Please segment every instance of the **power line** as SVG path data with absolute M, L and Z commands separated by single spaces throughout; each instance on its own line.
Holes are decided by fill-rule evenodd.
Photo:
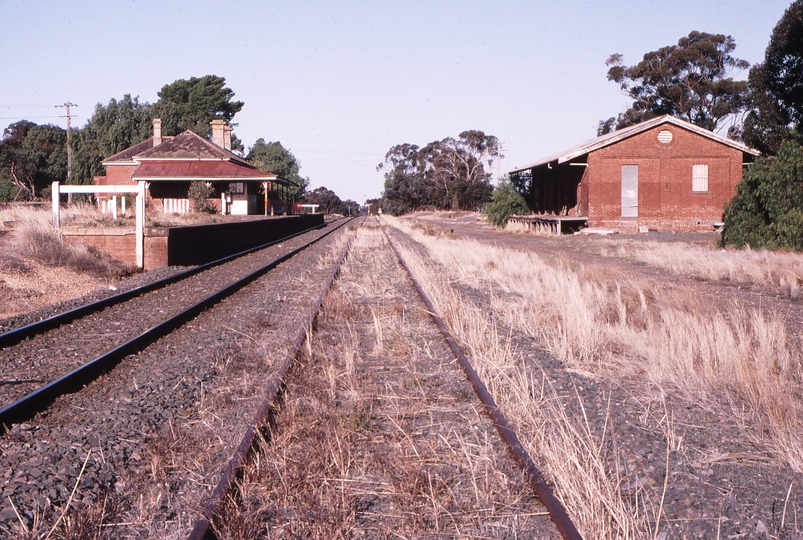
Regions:
M 4 117 L 0 117 L 0 120 L 13 120 L 18 119 L 22 120 L 39 119 L 45 119 L 56 118 L 60 117 L 51 115 L 49 116 L 24 116 Z

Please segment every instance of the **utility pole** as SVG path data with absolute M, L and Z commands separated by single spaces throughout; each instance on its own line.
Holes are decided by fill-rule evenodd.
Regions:
M 66 115 L 62 115 L 58 116 L 66 118 L 67 132 L 67 178 L 65 183 L 69 185 L 72 171 L 71 148 L 70 140 L 71 120 L 75 115 L 71 115 L 71 107 L 77 107 L 77 104 L 72 103 L 68 100 L 64 104 L 55 106 L 57 108 L 66 108 Z M 72 193 L 68 193 L 68 202 L 72 203 Z

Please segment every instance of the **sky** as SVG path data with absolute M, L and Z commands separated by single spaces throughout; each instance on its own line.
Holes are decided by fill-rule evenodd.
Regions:
M 159 89 L 175 80 L 212 74 L 222 76 L 245 106 L 235 117 L 235 133 L 248 149 L 258 138 L 281 142 L 300 161 L 302 175 L 310 178 L 310 189 L 325 185 L 343 198 L 359 202 L 382 195 L 384 177 L 376 168 L 392 145 L 407 143 L 422 145 L 472 129 L 495 135 L 502 143 L 504 157 L 490 169 L 495 176 L 595 137 L 598 122 L 624 111 L 631 102 L 607 76 L 605 61 L 612 53 L 623 53 L 625 66 L 639 63 L 644 53 L 673 44 L 693 30 L 731 35 L 737 44 L 734 55 L 753 64 L 762 61 L 772 30 L 792 0 L 626 0 L 362 1 L 115 0 L 0 0 L 0 128 L 21 119 L 66 127 L 65 109 L 55 107 L 70 100 L 73 126 L 84 126 L 96 106 L 130 94 L 143 102 L 157 102 Z M 746 80 L 747 71 L 733 75 Z

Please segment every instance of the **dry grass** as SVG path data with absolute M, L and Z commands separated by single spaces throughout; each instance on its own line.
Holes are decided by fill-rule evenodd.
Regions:
M 603 253 L 628 257 L 679 274 L 712 281 L 724 281 L 742 284 L 749 284 L 768 289 L 773 293 L 790 298 L 801 298 L 803 294 L 803 254 L 784 251 L 720 249 L 686 243 L 675 243 L 646 241 L 602 240 Z
M 25 260 L 53 267 L 62 267 L 103 278 L 118 277 L 132 271 L 128 266 L 113 259 L 96 248 L 67 242 L 61 233 L 53 225 L 51 212 L 39 209 L 0 209 L 0 217 L 6 223 L 13 222 L 13 226 L 4 240 L 4 258 L 8 261 L 20 261 L 17 266 L 22 270 L 26 269 Z M 75 207 L 76 215 L 81 215 L 83 207 Z M 3 266 L 14 271 L 13 265 L 8 263 Z
M 222 539 L 308 537 L 320 538 L 479 537 L 531 537 L 534 516 L 527 514 L 531 502 L 519 500 L 513 474 L 499 465 L 498 450 L 489 442 L 487 429 L 471 429 L 485 422 L 473 400 L 454 405 L 452 378 L 465 390 L 464 378 L 455 369 L 439 337 L 434 332 L 425 313 L 412 308 L 394 287 L 405 280 L 386 281 L 381 269 L 393 265 L 379 232 L 360 230 L 351 258 L 335 288 L 327 297 L 321 322 L 300 365 L 304 366 L 288 384 L 286 398 L 241 485 L 239 501 L 226 509 L 217 523 Z
M 586 538 L 643 538 L 648 530 L 647 517 L 638 506 L 620 492 L 619 485 L 625 480 L 607 465 L 617 458 L 611 455 L 605 436 L 599 437 L 587 422 L 578 421 L 566 414 L 566 404 L 560 400 L 554 388 L 543 383 L 535 365 L 529 363 L 518 354 L 508 335 L 500 334 L 495 315 L 463 296 L 448 283 L 451 276 L 442 274 L 413 252 L 404 249 L 404 256 L 434 303 L 437 311 L 445 320 L 463 348 L 469 352 L 473 364 L 505 415 L 514 426 L 523 444 L 555 484 L 557 495 L 561 498 L 578 527 Z M 457 271 L 456 261 L 452 260 L 447 266 L 450 271 Z M 458 268 L 461 274 L 471 273 L 472 268 Z M 457 242 L 462 249 L 467 242 Z
M 532 389 L 526 367 L 513 355 L 504 355 L 504 338 L 494 354 L 483 352 L 483 342 L 492 343 L 500 339 L 492 318 L 499 317 L 509 328 L 532 337 L 571 367 L 599 377 L 636 378 L 663 388 L 679 388 L 690 400 L 732 403 L 735 410 L 747 409 L 754 420 L 748 434 L 767 445 L 796 471 L 803 471 L 803 415 L 798 398 L 803 380 L 803 365 L 799 343 L 788 335 L 781 321 L 736 306 L 723 310 L 688 295 L 671 295 L 621 274 L 590 274 L 581 268 L 547 264 L 536 255 L 467 241 L 444 242 L 416 233 L 399 220 L 388 220 L 428 248 L 429 255 L 440 262 L 445 272 L 421 265 L 417 276 L 424 279 L 457 336 L 468 346 L 496 398 L 524 436 L 527 446 L 540 449 L 553 443 L 550 433 L 575 434 L 566 440 L 571 447 L 555 451 L 555 462 L 538 450 L 548 463 L 547 467 L 574 516 L 602 500 L 612 504 L 578 520 L 589 537 L 639 537 L 644 530 L 644 512 L 616 496 L 620 479 L 605 461 L 616 463 L 615 456 L 598 456 L 603 441 L 591 440 L 589 431 L 562 418 L 559 408 L 540 418 L 530 395 L 541 396 L 541 388 Z M 439 282 L 437 272 L 477 289 L 496 291 L 480 311 L 445 282 Z M 584 477 L 596 468 L 595 482 Z M 571 456 L 571 467 L 566 467 L 564 455 Z
M 548 224 L 538 223 L 532 223 L 528 224 L 520 221 L 508 221 L 503 229 L 505 232 L 509 232 L 517 234 L 528 234 L 538 236 L 556 237 L 554 230 Z

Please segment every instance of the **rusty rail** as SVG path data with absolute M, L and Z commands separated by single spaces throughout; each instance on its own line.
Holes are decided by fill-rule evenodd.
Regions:
M 531 486 L 549 514 L 558 531 L 565 540 L 582 540 L 582 536 L 571 520 L 564 506 L 551 490 L 542 475 L 501 412 L 487 388 L 479 377 L 466 356 L 462 351 L 441 319 L 437 314 L 432 303 L 414 276 L 411 270 L 392 241 L 386 230 L 382 227 L 383 232 L 396 256 L 427 308 L 430 315 L 460 363 L 475 392 L 483 404 L 486 412 L 494 424 L 503 440 L 507 445 L 513 458 L 525 473 Z
M 283 359 L 278 370 L 268 382 L 265 397 L 257 411 L 252 422 L 246 431 L 240 443 L 229 461 L 217 486 L 211 495 L 201 515 L 190 534 L 187 540 L 210 540 L 218 538 L 212 527 L 212 521 L 222 508 L 227 498 L 234 488 L 236 481 L 246 464 L 258 432 L 265 423 L 281 394 L 288 373 L 314 322 L 326 296 L 338 274 L 352 244 L 354 236 L 349 241 L 314 305 L 309 317 L 298 334 L 289 353 Z

